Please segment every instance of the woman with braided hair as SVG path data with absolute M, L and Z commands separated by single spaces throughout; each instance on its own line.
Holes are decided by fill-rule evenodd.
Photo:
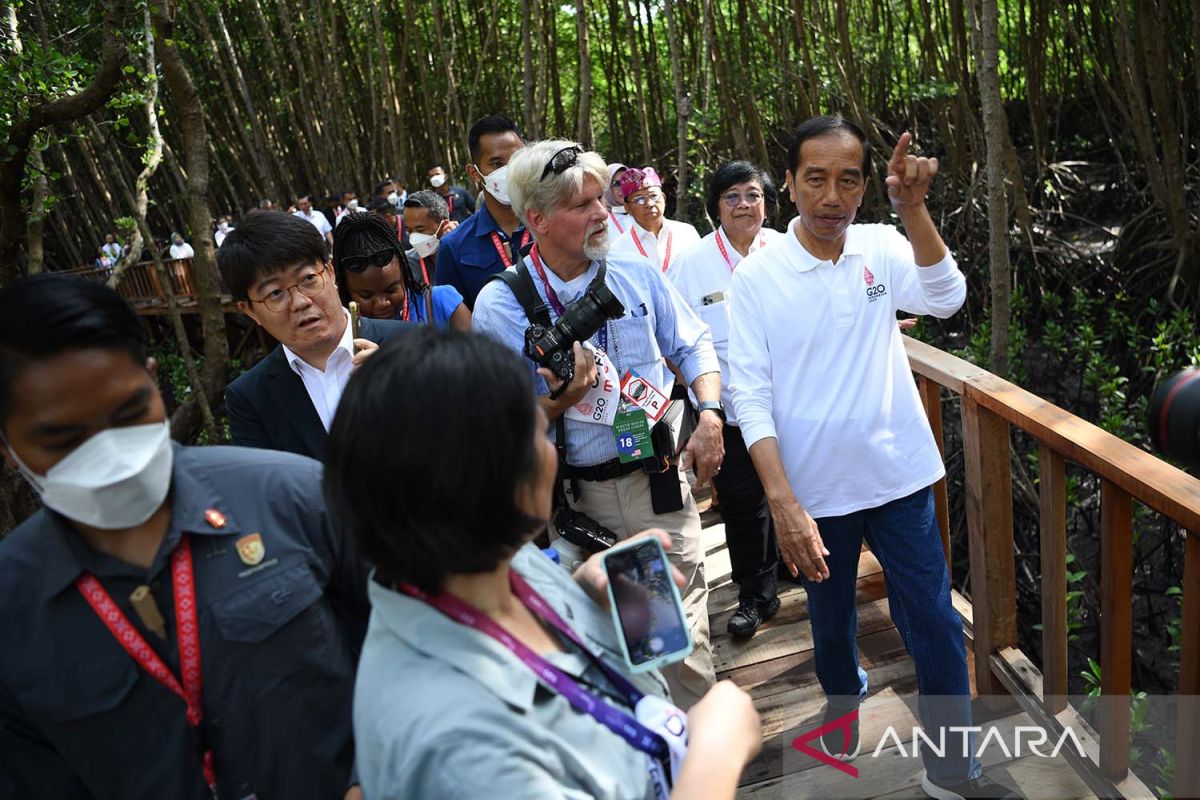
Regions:
M 333 261 L 342 302 L 357 301 L 361 315 L 375 319 L 393 319 L 432 324 L 443 329 L 469 330 L 471 324 L 471 315 L 458 291 L 450 286 L 428 286 L 415 263 L 415 254 L 404 252 L 399 243 L 395 228 L 377 215 L 359 212 L 346 215 L 334 231 Z

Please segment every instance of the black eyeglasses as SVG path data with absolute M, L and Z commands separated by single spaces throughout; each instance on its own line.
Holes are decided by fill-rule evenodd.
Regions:
M 385 267 L 397 254 L 395 248 L 388 248 L 363 256 L 347 256 L 342 258 L 339 265 L 347 271 L 356 273 L 364 271 L 369 267 Z
M 578 161 L 578 157 L 585 152 L 582 146 L 577 144 L 557 151 L 548 161 L 540 177 L 539 182 L 543 180 L 552 173 L 557 176 L 566 170 L 574 166 Z

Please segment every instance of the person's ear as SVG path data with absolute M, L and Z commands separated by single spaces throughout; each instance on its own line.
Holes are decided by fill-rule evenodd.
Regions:
M 539 237 L 547 232 L 549 228 L 549 217 L 541 211 L 536 209 L 527 208 L 525 213 L 527 228 L 532 231 L 535 237 Z
M 468 163 L 466 166 L 466 173 L 471 180 L 481 185 L 485 183 L 484 177 L 477 168 L 474 163 Z
M 252 320 L 255 323 L 261 327 L 262 323 L 260 320 L 252 310 L 252 305 L 246 301 L 237 301 L 235 305 L 238 311 L 242 313 Z

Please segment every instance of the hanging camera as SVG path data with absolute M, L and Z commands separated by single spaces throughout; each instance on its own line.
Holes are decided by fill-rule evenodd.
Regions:
M 603 270 L 589 286 L 585 294 L 569 306 L 553 325 L 549 327 L 536 323 L 529 326 L 525 333 L 524 353 L 527 357 L 552 371 L 561 381 L 568 382 L 574 377 L 575 369 L 573 343 L 587 341 L 609 319 L 616 319 L 624 316 L 625 308 L 621 302 L 603 282 Z

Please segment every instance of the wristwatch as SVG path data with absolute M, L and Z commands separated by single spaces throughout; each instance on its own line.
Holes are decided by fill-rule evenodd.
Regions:
M 705 401 L 697 404 L 698 413 L 706 411 L 713 411 L 721 420 L 723 424 L 728 420 L 723 403 L 716 401 Z

